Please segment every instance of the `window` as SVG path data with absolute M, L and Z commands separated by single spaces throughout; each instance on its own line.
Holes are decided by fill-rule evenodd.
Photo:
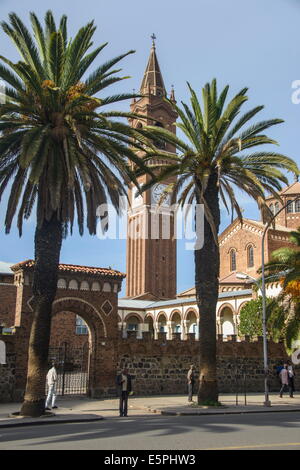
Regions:
M 76 334 L 79 335 L 87 335 L 88 333 L 88 327 L 86 323 L 84 321 L 80 316 L 76 316 Z
M 164 142 L 160 140 L 156 140 L 155 139 L 154 144 L 158 149 L 165 149 L 166 146 Z M 156 122 L 155 125 L 157 127 L 163 128 L 163 126 L 160 122 Z
M 130 331 L 137 331 L 138 329 L 138 324 L 135 324 L 131 323 L 127 325 L 127 330 Z
M 253 267 L 254 265 L 254 249 L 252 245 L 250 245 L 247 249 L 247 253 L 248 267 Z
M 291 200 L 288 201 L 287 209 L 287 213 L 292 213 L 293 211 L 293 201 Z
M 233 248 L 230 252 L 230 267 L 231 271 L 236 271 L 236 250 L 234 249 Z
M 275 214 L 277 214 L 278 213 L 280 209 L 279 204 L 277 201 L 275 204 Z
M 274 213 L 274 206 L 272 203 L 269 207 L 269 208 L 272 213 L 273 215 Z
M 295 202 L 295 212 L 300 212 L 300 199 L 296 201 Z

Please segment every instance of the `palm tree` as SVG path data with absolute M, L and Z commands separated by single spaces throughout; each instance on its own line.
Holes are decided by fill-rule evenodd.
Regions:
M 248 111 L 236 120 L 242 107 L 247 100 L 247 88 L 243 89 L 226 104 L 229 86 L 226 86 L 219 95 L 215 78 L 211 84 L 206 84 L 203 90 L 203 108 L 194 90 L 189 86 L 191 107 L 182 102 L 182 109 L 173 102 L 169 101 L 179 115 L 181 121 L 177 125 L 184 135 L 187 141 L 180 139 L 163 128 L 153 126 L 148 129 L 158 138 L 175 145 L 180 153 L 178 156 L 164 154 L 164 160 L 169 159 L 168 166 L 158 165 L 152 169 L 159 174 L 156 179 L 167 181 L 169 176 L 177 175 L 177 182 L 168 186 L 165 191 L 173 193 L 173 199 L 178 201 L 182 206 L 195 202 L 204 206 L 205 219 L 204 226 L 204 243 L 201 249 L 195 249 L 195 276 L 196 296 L 200 314 L 200 381 L 198 402 L 217 401 L 218 397 L 216 366 L 216 306 L 218 298 L 219 258 L 218 234 L 220 222 L 220 200 L 224 204 L 228 211 L 233 208 L 241 220 L 242 214 L 235 192 L 235 187 L 245 192 L 256 201 L 261 209 L 266 213 L 265 190 L 277 197 L 282 183 L 288 182 L 281 170 L 287 170 L 298 174 L 298 168 L 293 160 L 281 154 L 264 150 L 252 152 L 253 147 L 277 143 L 264 134 L 265 130 L 284 121 L 277 119 L 261 121 L 243 130 L 246 124 L 264 108 L 260 105 Z M 144 185 L 143 190 L 147 189 L 150 185 Z
M 126 184 L 136 179 L 129 163 L 134 163 L 136 168 L 145 169 L 142 160 L 134 154 L 133 141 L 136 148 L 140 149 L 145 139 L 138 132 L 122 122 L 122 117 L 129 117 L 127 113 L 105 111 L 104 106 L 130 98 L 132 94 L 105 95 L 106 88 L 125 78 L 118 75 L 121 69 L 114 68 L 123 58 L 135 51 L 130 51 L 104 63 L 96 68 L 94 72 L 86 76 L 87 71 L 106 45 L 102 45 L 91 51 L 92 39 L 96 28 L 92 22 L 81 28 L 73 39 L 68 39 L 66 15 L 62 17 L 57 28 L 52 12 L 47 11 L 44 28 L 34 13 L 30 14 L 34 37 L 16 14 L 9 14 L 10 23 L 2 22 L 2 28 L 13 42 L 21 56 L 21 61 L 14 63 L 1 55 L 0 76 L 6 83 L 6 103 L 0 105 L 0 198 L 8 185 L 10 190 L 5 221 L 6 234 L 10 232 L 13 219 L 17 214 L 17 225 L 21 236 L 23 222 L 36 208 L 35 255 L 35 265 L 33 281 L 34 315 L 30 338 L 27 386 L 21 415 L 38 416 L 44 412 L 44 388 L 47 365 L 52 303 L 57 291 L 57 274 L 62 242 L 68 231 L 72 232 L 74 221 L 78 223 L 80 235 L 83 233 L 85 222 L 90 234 L 95 234 L 97 225 L 96 208 L 109 200 L 119 212 L 119 196 L 126 196 Z
M 298 339 L 300 334 L 300 228 L 296 231 L 292 231 L 290 235 L 290 240 L 294 246 L 280 248 L 272 253 L 272 259 L 265 267 L 268 276 L 272 282 L 279 280 L 282 286 L 282 290 L 278 297 L 275 299 L 273 308 L 271 308 L 270 318 L 268 322 L 273 338 L 278 339 L 284 338 L 288 350 L 292 350 L 292 341 Z

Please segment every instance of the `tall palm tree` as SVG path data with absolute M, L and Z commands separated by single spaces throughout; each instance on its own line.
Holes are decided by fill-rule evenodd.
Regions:
M 264 135 L 265 130 L 284 121 L 277 119 L 261 121 L 244 129 L 245 125 L 262 110 L 264 106 L 258 106 L 248 111 L 237 119 L 242 107 L 247 100 L 247 88 L 243 89 L 226 104 L 229 86 L 226 86 L 219 95 L 215 78 L 211 84 L 206 84 L 202 92 L 203 105 L 202 107 L 196 93 L 189 84 L 190 106 L 182 102 L 182 108 L 176 105 L 173 101 L 169 101 L 179 115 L 180 121 L 177 125 L 184 135 L 185 141 L 180 139 L 161 127 L 150 127 L 150 131 L 156 134 L 156 138 L 169 142 L 176 146 L 179 152 L 178 156 L 164 154 L 164 160 L 169 159 L 167 167 L 157 164 L 153 170 L 160 173 L 157 179 L 166 181 L 169 176 L 178 175 L 177 182 L 167 186 L 165 192 L 171 192 L 181 205 L 195 203 L 204 205 L 205 220 L 204 225 L 204 243 L 201 249 L 195 249 L 195 281 L 197 302 L 200 314 L 200 381 L 198 402 L 217 401 L 218 395 L 216 367 L 216 306 L 218 298 L 218 284 L 220 259 L 218 241 L 218 234 L 220 223 L 220 200 L 228 210 L 233 209 L 242 220 L 242 213 L 235 191 L 235 187 L 245 192 L 256 201 L 262 210 L 267 211 L 265 203 L 265 190 L 277 197 L 282 183 L 288 182 L 281 170 L 287 170 L 298 174 L 297 164 L 291 159 L 278 153 L 261 150 L 253 153 L 251 148 L 277 142 Z M 143 191 L 150 187 L 145 185 Z
M 10 191 L 5 218 L 6 233 L 10 232 L 13 219 L 17 214 L 17 225 L 21 236 L 23 222 L 36 208 L 35 255 L 35 266 L 33 280 L 34 308 L 34 318 L 30 337 L 28 375 L 25 397 L 21 410 L 21 415 L 36 416 L 44 413 L 44 388 L 48 354 L 52 303 L 55 297 L 57 288 L 57 274 L 62 241 L 68 230 L 72 232 L 74 221 L 78 223 L 80 235 L 83 233 L 85 222 L 90 234 L 95 234 L 97 225 L 96 208 L 109 200 L 119 212 L 119 196 L 126 196 L 126 184 L 136 179 L 129 163 L 133 163 L 136 168 L 145 169 L 142 160 L 135 155 L 133 145 L 140 150 L 145 139 L 138 132 L 122 122 L 122 117 L 128 117 L 127 113 L 105 111 L 104 106 L 130 98 L 131 94 L 105 96 L 106 88 L 125 78 L 118 75 L 121 69 L 114 68 L 123 58 L 135 51 L 130 51 L 104 63 L 87 76 L 87 72 L 107 43 L 90 51 L 95 28 L 93 21 L 81 28 L 72 40 L 67 37 L 67 18 L 63 15 L 57 27 L 52 12 L 47 11 L 44 28 L 34 13 L 30 14 L 33 35 L 16 14 L 10 14 L 8 22 L 1 22 L 2 28 L 13 42 L 21 56 L 21 60 L 16 63 L 1 55 L 0 76 L 6 83 L 6 102 L 0 105 L 0 199 L 6 188 Z
M 284 338 L 287 348 L 291 351 L 293 340 L 299 339 L 300 333 L 300 228 L 296 231 L 292 231 L 290 235 L 290 239 L 294 246 L 280 248 L 272 253 L 272 259 L 265 267 L 266 271 L 272 282 L 279 280 L 282 286 L 282 290 L 279 295 L 271 306 L 270 318 L 268 322 L 268 326 L 271 330 L 272 336 L 276 339 Z

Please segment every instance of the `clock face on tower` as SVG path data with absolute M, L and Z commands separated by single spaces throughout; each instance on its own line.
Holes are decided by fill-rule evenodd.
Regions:
M 159 184 L 154 185 L 152 189 L 152 203 L 157 204 L 158 204 L 165 189 L 166 189 L 167 185 L 161 183 L 157 183 Z M 165 206 L 170 204 L 170 195 L 166 195 L 161 203 L 162 206 Z

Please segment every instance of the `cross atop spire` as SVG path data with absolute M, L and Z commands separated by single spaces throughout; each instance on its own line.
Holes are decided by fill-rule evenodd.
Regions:
M 151 36 L 152 42 L 152 47 L 155 47 L 155 40 L 157 39 L 155 34 L 153 32 Z

